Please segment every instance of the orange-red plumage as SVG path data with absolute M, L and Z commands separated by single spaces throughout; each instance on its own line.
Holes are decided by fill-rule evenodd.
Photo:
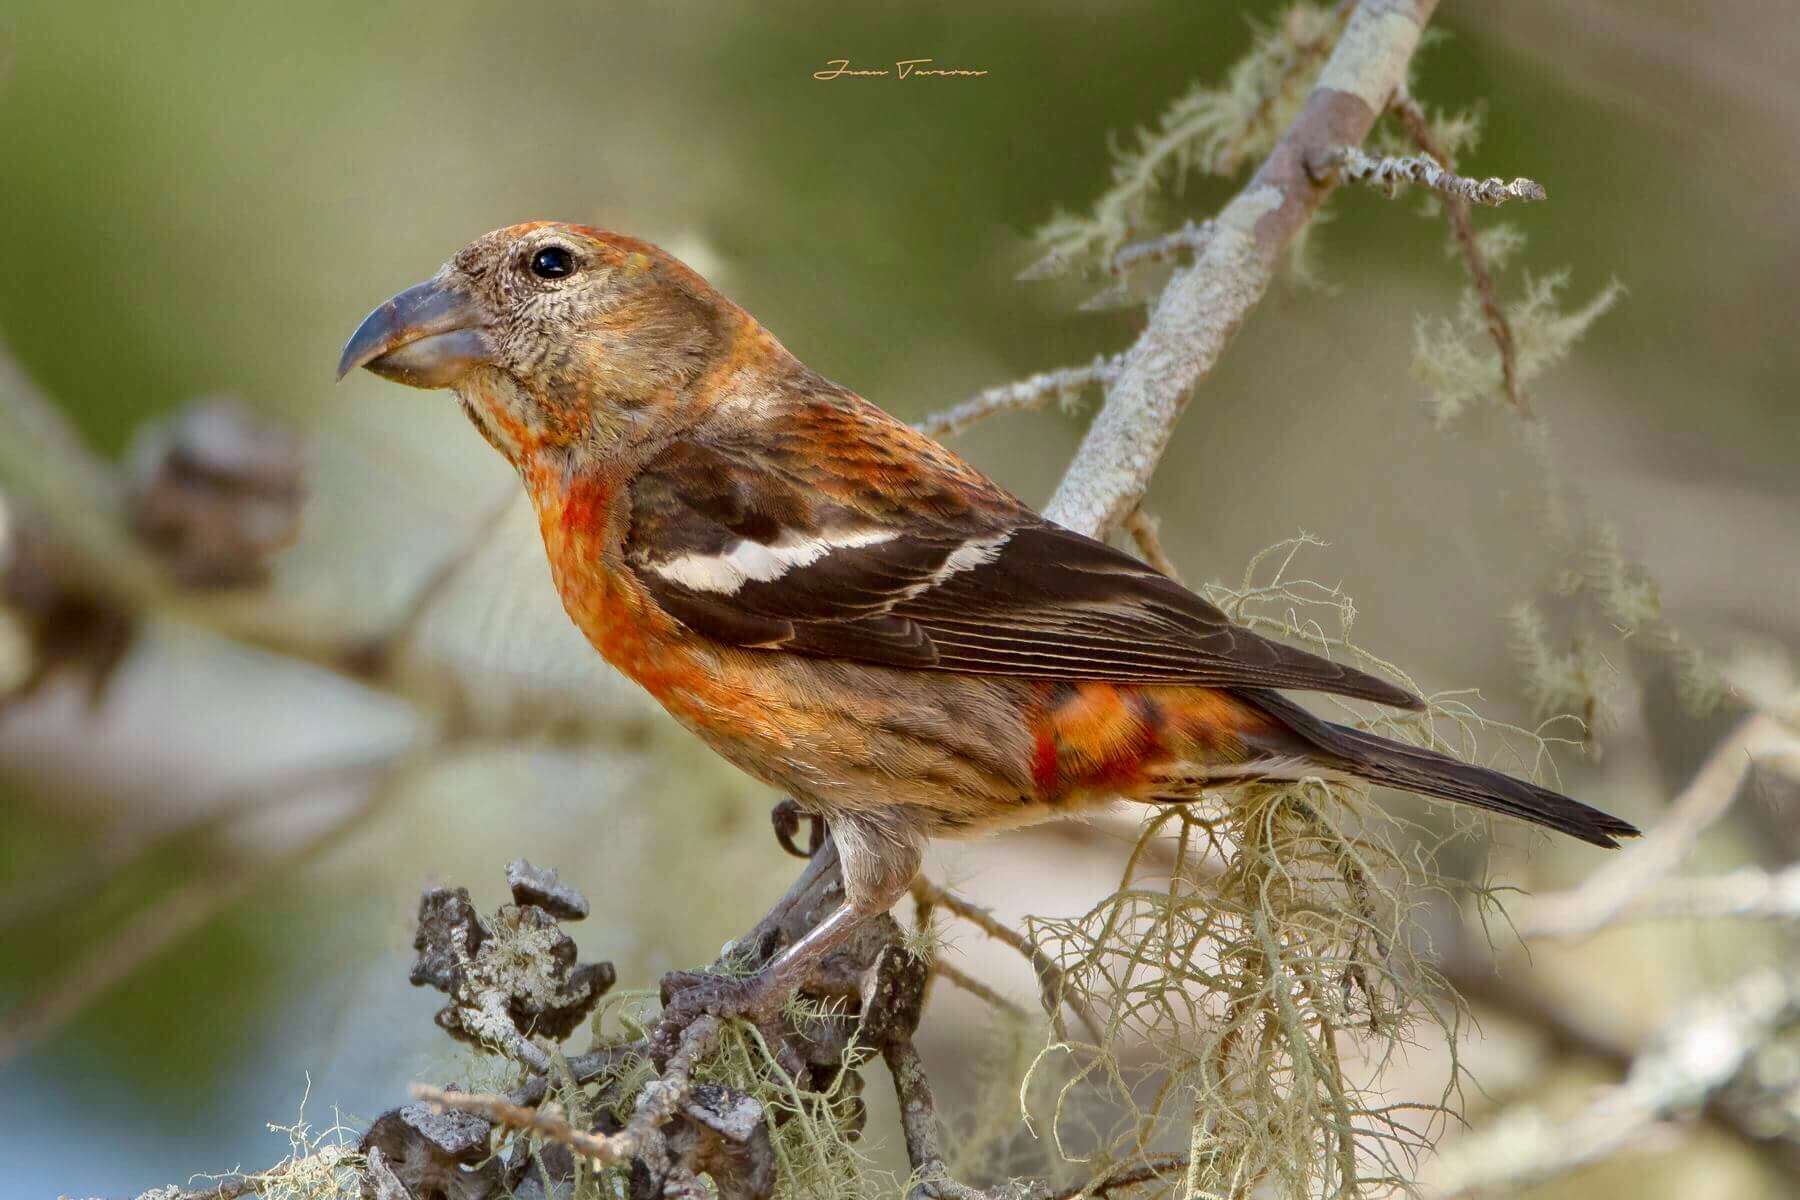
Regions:
M 913 877 L 925 837 L 1013 826 L 1111 799 L 1184 800 L 1215 784 L 1315 774 L 1364 778 L 1520 816 L 1605 846 L 1632 827 L 1551 791 L 1312 717 L 1276 689 L 1318 690 L 1414 708 L 1421 702 L 1395 685 L 1235 626 L 1206 601 L 1123 553 L 1050 523 L 949 450 L 805 367 L 762 326 L 682 264 L 640 240 L 578 226 L 533 222 L 478 238 L 433 277 L 373 312 L 347 345 L 340 370 L 361 366 L 414 386 L 452 388 L 483 436 L 517 468 L 535 506 L 553 577 L 567 611 L 597 650 L 722 755 L 827 819 L 844 864 L 848 918 L 829 920 L 782 959 L 817 954 L 858 918 L 885 909 Z

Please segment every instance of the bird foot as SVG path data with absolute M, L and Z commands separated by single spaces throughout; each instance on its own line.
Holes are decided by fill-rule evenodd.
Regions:
M 662 1015 L 651 1037 L 652 1057 L 661 1065 L 675 1053 L 687 1028 L 705 1015 L 723 1020 L 741 1019 L 755 1026 L 783 1069 L 793 1076 L 799 1076 L 805 1064 L 792 1042 L 783 1017 L 792 988 L 784 987 L 767 968 L 747 977 L 732 977 L 704 971 L 676 971 L 666 974 L 661 981 Z
M 792 856 L 809 860 L 823 845 L 827 827 L 823 817 L 803 809 L 790 797 L 780 801 L 771 808 L 770 816 L 775 836 L 780 846 Z M 794 838 L 803 820 L 810 825 L 806 849 L 802 851 Z

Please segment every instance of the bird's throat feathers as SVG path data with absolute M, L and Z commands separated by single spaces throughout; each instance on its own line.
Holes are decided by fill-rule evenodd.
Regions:
M 648 442 L 674 438 L 747 399 L 776 395 L 788 379 L 804 369 L 777 340 L 742 310 L 721 298 L 707 320 L 679 329 L 644 321 L 634 324 L 599 320 L 582 335 L 545 353 L 524 378 L 504 369 L 473 371 L 456 389 L 464 410 L 486 440 L 524 474 L 540 459 L 599 468 L 629 461 Z

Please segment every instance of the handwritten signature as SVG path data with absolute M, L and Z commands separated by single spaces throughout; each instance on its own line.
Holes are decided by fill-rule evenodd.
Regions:
M 932 66 L 933 58 L 896 60 L 893 68 L 853 68 L 849 59 L 830 59 L 825 69 L 813 72 L 812 77 L 816 80 L 832 80 L 842 78 L 861 78 L 890 77 L 902 80 L 912 77 L 980 77 L 990 73 L 984 69 L 950 68 Z

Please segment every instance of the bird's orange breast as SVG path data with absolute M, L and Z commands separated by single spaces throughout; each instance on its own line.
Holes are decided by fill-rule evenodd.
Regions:
M 622 542 L 625 516 L 619 503 L 623 489 L 618 481 L 598 474 L 568 479 L 556 472 L 527 472 L 527 484 L 534 499 L 551 572 L 566 612 L 590 643 L 613 666 L 642 687 L 676 717 L 692 727 L 736 729 L 769 727 L 772 721 L 753 690 L 728 677 L 717 653 L 660 607 L 628 568 L 614 562 L 608 550 Z
M 669 695 L 694 681 L 697 669 L 679 647 L 679 627 L 648 596 L 627 571 L 610 567 L 606 552 L 612 525 L 619 518 L 613 503 L 617 490 L 612 481 L 602 477 L 584 477 L 571 481 L 529 478 L 552 576 L 569 617 L 607 661 L 666 703 Z

